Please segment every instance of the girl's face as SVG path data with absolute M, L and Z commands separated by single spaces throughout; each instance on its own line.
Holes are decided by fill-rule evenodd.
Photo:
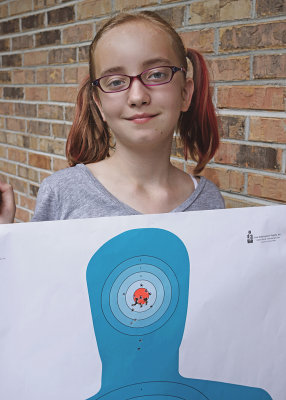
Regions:
M 115 136 L 117 145 L 122 144 L 129 146 L 145 146 L 165 143 L 169 145 L 181 112 L 188 109 L 191 99 L 193 88 L 192 80 L 185 78 L 183 72 L 179 71 L 175 73 L 171 82 L 160 86 L 146 87 L 138 79 L 134 79 L 129 89 L 115 93 L 105 93 L 98 89 L 99 98 L 95 100 L 101 112 L 103 118 L 111 129 Z M 181 67 L 179 59 L 172 46 L 172 39 L 166 32 L 158 28 L 151 23 L 143 21 L 129 22 L 114 28 L 104 34 L 97 44 L 95 51 L 96 56 L 95 65 L 97 78 L 110 74 L 117 73 L 132 75 L 137 75 L 149 68 L 167 65 Z

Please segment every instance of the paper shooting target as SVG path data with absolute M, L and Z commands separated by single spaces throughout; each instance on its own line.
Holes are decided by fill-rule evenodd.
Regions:
M 129 335 L 145 335 L 158 329 L 167 322 L 175 310 L 178 302 L 179 294 L 179 287 L 177 278 L 170 266 L 160 259 L 149 256 L 138 256 L 126 260 L 114 268 L 106 280 L 103 287 L 101 299 L 102 310 L 106 319 L 116 330 Z

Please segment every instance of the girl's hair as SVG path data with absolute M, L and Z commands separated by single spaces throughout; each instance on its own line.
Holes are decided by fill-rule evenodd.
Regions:
M 66 153 L 69 164 L 73 166 L 79 163 L 85 164 L 102 160 L 108 156 L 111 145 L 111 136 L 108 126 L 103 120 L 99 110 L 93 98 L 93 94 L 98 95 L 90 83 L 96 79 L 95 62 L 95 49 L 98 42 L 104 33 L 115 27 L 128 22 L 139 21 L 150 22 L 170 35 L 174 49 L 180 60 L 182 66 L 188 70 L 187 58 L 191 61 L 193 71 L 194 91 L 189 109 L 180 116 L 177 127 L 177 132 L 180 136 L 184 147 L 184 154 L 186 161 L 189 155 L 197 163 L 194 172 L 198 173 L 202 171 L 217 149 L 219 144 L 218 125 L 209 84 L 208 70 L 201 54 L 192 49 L 185 49 L 182 40 L 175 30 L 164 20 L 154 12 L 147 11 L 134 14 L 121 13 L 107 21 L 97 33 L 89 48 L 89 75 L 83 82 L 78 94 L 74 121 L 67 140 Z

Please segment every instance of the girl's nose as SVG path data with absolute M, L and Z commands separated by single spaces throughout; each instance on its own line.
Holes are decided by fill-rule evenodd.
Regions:
M 132 107 L 136 107 L 135 106 L 139 107 L 142 105 L 146 105 L 150 103 L 150 95 L 147 87 L 145 87 L 143 83 L 137 78 L 134 78 L 128 90 L 128 105 Z

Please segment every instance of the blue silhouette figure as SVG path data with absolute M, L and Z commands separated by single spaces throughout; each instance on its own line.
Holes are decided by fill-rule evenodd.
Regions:
M 183 335 L 188 303 L 189 271 L 189 259 L 185 246 L 177 236 L 163 229 L 146 228 L 126 231 L 105 243 L 92 257 L 87 268 L 87 283 L 94 329 L 102 364 L 102 378 L 100 391 L 89 399 L 118 400 L 177 400 L 268 400 L 272 398 L 262 389 L 204 380 L 184 378 L 178 373 L 179 359 L 179 348 Z

